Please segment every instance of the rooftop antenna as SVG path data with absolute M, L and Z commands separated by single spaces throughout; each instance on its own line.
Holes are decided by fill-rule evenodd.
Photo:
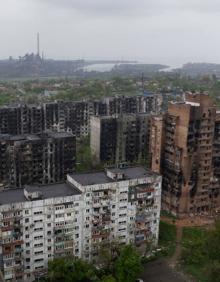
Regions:
M 40 56 L 40 40 L 39 31 L 37 34 L 37 55 Z

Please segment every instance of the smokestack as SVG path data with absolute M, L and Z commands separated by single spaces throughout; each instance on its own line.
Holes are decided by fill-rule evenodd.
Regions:
M 37 34 L 37 55 L 40 56 L 40 42 L 39 31 Z

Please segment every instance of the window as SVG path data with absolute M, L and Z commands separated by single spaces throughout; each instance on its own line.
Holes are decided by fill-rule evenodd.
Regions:
M 37 255 L 43 254 L 43 251 L 38 251 L 33 254 Z
M 38 240 L 43 239 L 43 236 L 38 236 L 34 237 L 34 240 Z
M 39 212 L 34 212 L 34 215 L 38 215 L 42 214 L 42 211 L 37 211 Z
M 43 245 L 43 243 L 39 243 L 41 244 L 35 244 L 34 247 L 42 247 Z

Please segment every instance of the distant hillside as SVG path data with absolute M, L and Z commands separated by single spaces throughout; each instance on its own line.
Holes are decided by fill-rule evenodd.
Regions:
M 12 59 L 10 60 L 4 60 L 0 61 L 0 79 L 9 78 L 28 78 L 54 76 L 61 76 L 72 75 L 76 72 L 78 68 L 84 65 L 84 61 L 82 60 L 67 61 L 55 60 L 42 60 L 39 56 L 32 54 L 28 54 L 23 57 L 21 57 L 17 60 Z
M 168 68 L 168 66 L 160 64 L 119 64 L 114 67 L 112 71 L 115 74 L 121 74 L 136 75 L 142 73 L 147 74 L 151 74 L 167 68 Z
M 184 65 L 182 66 L 184 67 L 177 69 L 173 70 L 173 72 L 177 72 L 184 75 L 192 76 L 192 77 L 204 75 L 215 75 L 218 77 L 220 77 L 220 64 L 204 63 L 188 63 Z
M 43 60 L 40 56 L 33 54 L 26 54 L 25 56 L 18 59 L 14 59 L 4 60 L 0 61 L 0 79 L 15 78 L 27 78 L 50 77 L 63 77 L 67 76 L 84 77 L 105 77 L 118 76 L 140 76 L 142 73 L 146 75 L 152 74 L 168 67 L 163 65 L 157 64 L 140 64 L 136 62 L 130 61 L 95 60 L 91 61 L 79 60 Z M 84 67 L 95 64 L 104 65 L 107 63 L 113 64 L 113 69 L 101 73 L 97 71 L 85 71 Z

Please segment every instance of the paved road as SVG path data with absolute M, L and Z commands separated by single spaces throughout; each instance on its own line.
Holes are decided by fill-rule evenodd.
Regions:
M 161 260 L 154 261 L 146 264 L 143 272 L 141 276 L 141 277 L 144 281 L 145 282 L 190 282 L 192 281 L 188 278 L 184 277 L 184 275 L 179 273 L 175 270 L 169 266 L 165 260 L 161 259 Z

